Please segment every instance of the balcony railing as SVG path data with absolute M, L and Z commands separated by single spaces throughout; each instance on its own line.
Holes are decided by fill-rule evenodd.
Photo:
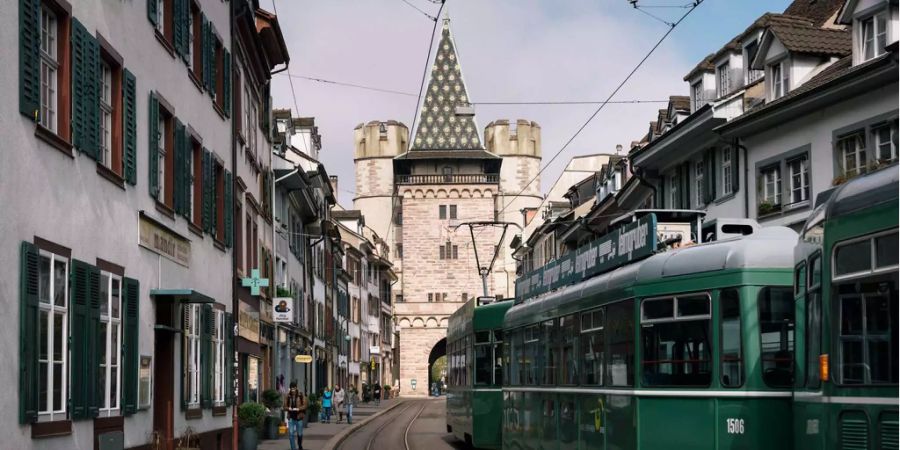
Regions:
M 417 185 L 436 184 L 495 184 L 499 183 L 499 174 L 433 174 L 431 175 L 397 175 L 396 180 L 397 184 Z

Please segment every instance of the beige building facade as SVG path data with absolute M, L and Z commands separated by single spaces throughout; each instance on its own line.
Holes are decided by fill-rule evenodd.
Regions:
M 445 352 L 447 327 L 450 314 L 470 299 L 484 295 L 484 288 L 475 259 L 484 267 L 489 266 L 496 247 L 499 253 L 486 283 L 488 295 L 505 298 L 514 296 L 515 265 L 508 243 L 524 224 L 522 210 L 540 205 L 541 130 L 537 122 L 496 120 L 485 126 L 482 135 L 471 110 L 448 20 L 445 19 L 430 77 L 410 143 L 408 126 L 396 121 L 375 121 L 357 126 L 355 130 L 356 197 L 353 204 L 366 218 L 366 224 L 391 244 L 391 260 L 399 280 L 393 289 L 394 297 L 393 316 L 398 338 L 400 394 L 406 396 L 426 396 L 430 385 L 429 368 Z M 476 227 L 471 233 L 468 224 L 474 222 L 511 222 L 504 238 L 501 225 Z

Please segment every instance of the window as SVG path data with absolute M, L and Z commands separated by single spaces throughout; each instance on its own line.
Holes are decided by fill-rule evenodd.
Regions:
M 121 332 L 122 292 L 122 281 L 120 277 L 106 272 L 101 272 L 100 283 L 100 323 L 98 344 L 100 369 L 98 373 L 98 387 L 103 396 L 100 402 L 100 410 L 102 415 L 114 415 L 115 411 L 119 409 L 121 379 L 120 362 L 122 336 Z
M 579 337 L 578 332 L 578 315 L 570 315 L 559 318 L 559 338 L 560 342 L 561 372 L 560 385 L 574 385 L 578 384 L 578 358 L 576 355 L 576 341 Z
M 892 162 L 897 160 L 897 150 L 898 144 L 897 127 L 896 122 L 893 124 L 879 126 L 873 130 L 876 152 L 876 159 L 881 162 Z
M 112 92 L 112 70 L 110 66 L 107 62 L 101 61 L 100 100 L 100 162 L 108 168 L 112 168 L 112 118 L 113 110 L 112 101 L 113 97 Z
M 788 387 L 792 385 L 793 370 L 794 336 L 794 317 L 795 313 L 791 287 L 765 287 L 760 291 L 758 300 L 759 310 L 759 327 L 761 351 L 761 363 L 764 382 L 771 387 Z
M 669 186 L 670 200 L 670 206 L 673 208 L 680 208 L 679 185 L 679 181 L 678 176 L 673 174 L 669 179 L 670 187 Z
M 816 388 L 820 387 L 819 358 L 821 351 L 822 321 L 821 288 L 820 278 L 821 270 L 821 255 L 817 254 L 810 259 L 810 272 L 807 274 L 805 265 L 801 264 L 797 271 L 797 284 L 808 288 L 797 293 L 805 294 L 806 318 L 805 322 L 806 378 L 805 383 L 808 388 Z M 799 299 L 803 301 L 803 296 L 799 295 Z
M 844 176 L 851 177 L 864 172 L 866 163 L 865 145 L 865 137 L 863 132 L 857 132 L 841 137 L 838 141 L 838 146 L 841 166 Z
M 581 325 L 580 344 L 581 362 L 582 366 L 581 375 L 581 384 L 588 385 L 603 385 L 604 345 L 604 309 L 597 309 L 597 310 L 586 312 L 581 314 Z
M 744 65 L 747 69 L 746 83 L 749 84 L 763 77 L 764 71 L 762 70 L 755 70 L 750 68 L 751 62 L 757 54 L 759 42 L 754 40 L 745 46 L 745 53 L 746 57 L 744 61 Z
M 543 348 L 543 363 L 544 376 L 542 384 L 553 385 L 557 384 L 557 369 L 560 365 L 558 345 L 559 337 L 559 328 L 557 324 L 557 319 L 543 321 L 541 325 L 543 337 L 539 345 Z
M 790 203 L 799 203 L 809 200 L 808 164 L 808 158 L 805 154 L 801 156 L 787 161 L 788 172 L 790 187 Z
M 152 1 L 156 1 L 156 29 L 162 34 L 164 34 L 165 29 L 169 27 L 164 27 L 165 18 L 166 4 L 166 0 L 149 0 Z
M 717 72 L 716 70 L 717 78 L 717 97 L 722 97 L 726 95 L 730 92 L 730 68 L 728 62 L 717 67 Z
M 707 294 L 694 294 L 669 298 L 644 300 L 641 305 L 642 371 L 642 384 L 646 386 L 709 386 L 711 381 L 710 314 L 710 300 Z
M 57 115 L 58 107 L 59 83 L 58 79 L 60 67 L 58 56 L 59 43 L 58 38 L 59 22 L 56 12 L 43 4 L 40 11 L 41 16 L 40 39 L 40 69 L 41 77 L 39 123 L 51 131 L 58 132 L 58 119 Z
M 155 165 L 155 176 L 151 176 L 150 185 L 150 194 L 159 202 L 171 209 L 174 205 L 174 153 L 173 149 L 175 136 L 174 127 L 174 117 L 164 101 L 157 94 L 153 93 L 150 99 L 150 111 L 151 123 L 150 138 L 150 149 L 156 152 Z M 151 167 L 155 160 L 151 158 Z
M 873 237 L 839 244 L 834 251 L 834 279 L 858 278 L 869 274 L 889 272 L 896 269 L 898 262 L 898 255 L 896 251 L 898 244 L 898 234 L 896 230 Z
M 766 168 L 761 171 L 762 183 L 762 190 L 760 198 L 760 204 L 767 203 L 771 206 L 780 205 L 781 199 L 781 181 L 780 166 L 777 165 Z
M 447 213 L 446 209 L 446 205 L 439 205 L 439 219 L 444 220 L 442 219 L 446 219 Z
M 184 334 L 183 345 L 183 367 L 184 373 L 183 390 L 184 388 L 183 397 L 185 404 L 189 407 L 199 407 L 200 403 L 200 345 L 201 341 L 200 334 L 201 304 L 183 304 L 183 330 Z
M 722 191 L 725 195 L 730 195 L 733 191 L 733 187 L 732 176 L 733 172 L 732 167 L 732 148 L 723 148 L 721 154 L 721 161 L 722 159 L 721 170 L 722 176 L 720 177 L 722 181 Z
M 214 317 L 215 325 L 212 343 L 214 371 L 214 382 L 213 401 L 215 405 L 223 405 L 225 402 L 225 393 L 226 389 L 225 376 L 226 365 L 225 338 L 226 327 L 225 324 L 225 315 L 224 311 L 218 309 L 214 311 Z
M 494 330 L 493 332 L 492 352 L 493 368 L 493 376 L 492 385 L 498 386 L 502 385 L 504 377 L 504 371 L 503 350 L 504 338 L 503 331 L 499 330 Z
M 540 327 L 535 325 L 525 328 L 525 332 L 523 348 L 523 360 L 521 365 L 523 369 L 523 385 L 537 385 L 542 384 L 542 364 L 543 356 L 541 339 Z
M 695 197 L 696 206 L 698 207 L 702 206 L 705 202 L 704 167 L 704 161 L 703 160 L 695 162 L 695 187 L 696 199 Z
M 475 366 L 474 375 L 474 385 L 488 385 L 492 384 L 492 351 L 490 331 L 479 331 L 475 332 L 474 351 L 474 362 Z
M 446 249 L 444 245 L 440 245 L 442 246 L 439 246 L 439 259 L 443 260 L 446 259 Z
M 692 98 L 693 104 L 693 111 L 697 110 L 704 106 L 703 91 L 702 80 L 701 82 L 694 83 L 691 87 Z
M 898 312 L 897 279 L 895 273 L 889 276 L 870 277 L 862 282 L 843 283 L 838 286 L 840 325 L 838 368 L 837 375 L 841 384 L 897 384 L 898 338 L 897 316 Z
M 433 302 L 433 293 L 429 293 L 427 294 L 428 302 Z
M 727 289 L 720 292 L 721 321 L 720 325 L 721 343 L 721 382 L 723 387 L 740 387 L 743 383 L 744 370 L 743 365 L 741 331 L 741 310 L 739 293 L 737 289 Z
M 68 371 L 68 306 L 69 280 L 68 259 L 41 249 L 40 254 L 39 279 L 39 330 L 40 341 L 38 345 L 39 383 L 39 396 L 38 411 L 42 420 L 52 421 L 66 419 Z
M 776 99 L 782 97 L 790 91 L 790 65 L 789 60 L 785 59 L 770 66 L 771 82 L 771 99 Z
M 401 243 L 397 243 L 395 252 L 397 258 L 403 258 L 403 244 Z
M 887 36 L 887 22 L 886 13 L 882 12 L 859 21 L 860 39 L 863 61 L 869 60 L 885 53 L 886 40 Z
M 606 362 L 606 384 L 612 386 L 629 387 L 634 385 L 634 313 L 632 299 L 606 306 L 606 329 L 609 348 L 609 356 Z
M 457 219 L 457 205 L 449 205 L 449 218 L 452 219 Z

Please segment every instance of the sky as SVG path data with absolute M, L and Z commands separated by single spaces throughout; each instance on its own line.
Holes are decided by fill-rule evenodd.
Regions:
M 449 15 L 466 87 L 472 102 L 569 101 L 604 101 L 670 27 L 663 22 L 676 22 L 688 9 L 675 7 L 653 7 L 685 5 L 690 0 L 638 0 L 647 9 L 635 10 L 627 0 L 448 0 L 444 9 Z M 273 107 L 293 109 L 295 117 L 315 117 L 323 141 L 320 159 L 331 175 L 339 176 L 339 203 L 349 209 L 354 195 L 353 130 L 356 125 L 374 120 L 397 120 L 411 127 L 417 106 L 417 97 L 374 91 L 305 80 L 298 75 L 418 94 L 434 22 L 402 0 L 260 0 L 260 8 L 277 11 L 291 58 L 289 70 L 273 77 Z M 689 95 L 684 75 L 708 54 L 715 51 L 766 12 L 783 12 L 790 0 L 706 0 L 679 25 L 611 100 L 666 100 L 669 95 Z M 666 103 L 638 104 L 607 104 L 554 162 L 548 162 L 600 105 L 475 105 L 476 121 L 483 137 L 483 127 L 495 119 L 528 119 L 541 125 L 544 170 L 540 178 L 542 191 L 548 191 L 572 156 L 615 152 L 616 144 L 628 145 L 641 137 Z M 405 0 L 434 17 L 440 7 L 430 0 Z

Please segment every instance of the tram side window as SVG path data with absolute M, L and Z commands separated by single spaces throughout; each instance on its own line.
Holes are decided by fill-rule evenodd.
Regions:
M 743 383 L 744 371 L 741 332 L 741 310 L 739 293 L 737 289 L 721 290 L 719 303 L 721 310 L 721 365 L 722 377 L 721 382 L 724 387 L 740 387 Z
M 608 386 L 634 386 L 634 317 L 633 300 L 629 300 L 610 305 L 606 308 L 607 320 L 607 335 L 609 343 L 609 357 L 606 363 Z
M 557 369 L 559 366 L 559 352 L 558 348 L 559 336 L 559 329 L 557 325 L 557 319 L 543 321 L 542 325 L 544 338 L 542 342 L 544 349 L 544 377 L 543 384 L 550 385 L 556 385 L 556 378 Z
M 642 341 L 642 383 L 647 386 L 708 386 L 711 381 L 710 318 L 710 303 L 708 295 L 702 294 L 658 299 L 643 300 L 642 305 L 641 333 Z
M 493 360 L 493 377 L 492 384 L 496 386 L 505 383 L 504 358 L 505 345 L 503 332 L 499 330 L 495 330 L 493 333 L 493 352 L 492 356 Z
M 581 313 L 580 355 L 581 353 L 581 384 L 586 385 L 603 385 L 604 345 L 603 332 L 604 322 L 603 309 L 597 309 L 597 310 Z
M 821 382 L 820 378 L 819 357 L 821 350 L 822 318 L 821 291 L 821 255 L 817 254 L 810 259 L 808 273 L 804 264 L 798 268 L 798 283 L 805 284 L 805 299 L 801 298 L 805 305 L 805 373 L 806 377 L 805 384 L 808 388 L 818 388 Z M 806 276 L 805 280 L 800 278 Z
M 506 342 L 508 350 L 507 368 L 506 372 L 508 380 L 508 385 L 516 386 L 522 384 L 522 368 L 523 356 L 522 347 L 523 329 L 519 328 L 510 332 L 509 336 Z
M 475 333 L 474 359 L 474 384 L 483 386 L 492 384 L 492 352 L 490 331 L 481 331 Z
M 558 335 L 561 341 L 560 353 L 561 359 L 561 375 L 560 384 L 565 385 L 576 385 L 578 382 L 577 369 L 576 340 L 578 337 L 577 315 L 568 315 L 560 318 L 559 330 Z
M 849 283 L 840 285 L 838 291 L 840 314 L 840 330 L 839 375 L 841 384 L 896 384 L 898 380 L 898 347 L 898 328 L 896 322 L 898 311 L 897 280 L 893 276 L 886 280 Z
M 530 326 L 525 329 L 524 345 L 525 363 L 525 374 L 523 384 L 528 385 L 534 385 L 541 384 L 542 378 L 542 348 L 540 340 L 539 326 Z
M 758 301 L 762 375 L 764 382 L 771 387 L 788 387 L 792 386 L 794 341 L 794 327 L 795 313 L 791 287 L 765 287 L 760 291 Z

